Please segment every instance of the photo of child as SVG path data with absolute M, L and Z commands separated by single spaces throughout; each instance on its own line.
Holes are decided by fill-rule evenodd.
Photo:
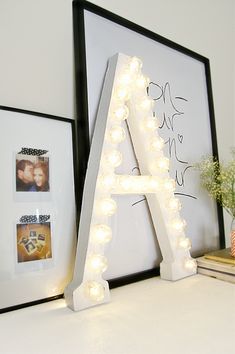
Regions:
M 30 261 L 42 260 L 52 258 L 51 235 L 51 226 L 49 221 L 44 223 L 19 224 L 16 225 L 17 233 L 17 257 L 18 263 Z
M 46 192 L 50 191 L 49 182 L 49 157 L 38 156 L 32 155 L 25 155 L 20 153 L 16 155 L 16 192 Z

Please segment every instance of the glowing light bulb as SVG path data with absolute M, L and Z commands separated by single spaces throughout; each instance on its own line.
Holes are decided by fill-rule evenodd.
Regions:
M 164 146 L 164 140 L 160 137 L 157 138 L 155 137 L 151 139 L 149 143 L 149 150 L 152 151 L 158 151 L 162 150 L 162 149 Z
M 176 219 L 172 221 L 172 227 L 177 231 L 181 231 L 179 232 L 183 231 L 186 226 L 186 224 L 185 220 L 181 219 Z
M 195 271 L 197 267 L 197 265 L 196 260 L 192 259 L 193 258 L 189 258 L 184 261 L 184 265 L 185 269 L 189 270 L 190 271 Z
M 175 190 L 176 186 L 175 180 L 171 179 L 166 179 L 163 184 L 165 190 L 170 191 L 168 192 L 173 192 Z
M 118 81 L 118 82 L 120 85 L 121 86 L 129 86 L 131 84 L 132 78 L 130 73 L 128 72 L 124 72 L 123 74 L 119 76 Z
M 129 100 L 130 96 L 130 91 L 128 87 L 127 86 L 121 87 L 122 86 L 118 87 L 115 91 L 115 97 L 120 100 L 126 101 Z
M 112 238 L 112 232 L 111 228 L 107 225 L 103 224 L 95 224 L 91 229 L 91 236 L 92 240 L 97 242 L 101 244 L 105 244 L 109 242 Z
M 98 302 L 103 300 L 105 295 L 105 289 L 103 285 L 95 281 L 90 281 L 85 284 L 85 291 L 87 296 L 93 301 Z
M 153 105 L 153 100 L 148 97 L 142 97 L 144 98 L 140 99 L 139 104 L 138 102 L 137 107 L 141 110 L 148 111 L 146 110 L 152 109 Z
M 136 57 L 132 57 L 129 64 L 129 71 L 132 73 L 134 73 L 138 71 L 142 68 L 142 64 L 143 65 L 141 60 L 140 59 Z
M 101 214 L 107 216 L 111 216 L 115 213 L 117 209 L 117 205 L 115 201 L 111 198 L 103 198 L 105 199 L 101 199 L 98 204 L 98 209 Z
M 139 75 L 136 79 L 135 83 L 137 87 L 138 88 L 142 89 L 147 87 L 149 85 L 150 81 L 150 79 L 149 78 L 144 76 L 145 75 Z
M 104 155 L 104 161 L 109 165 L 113 167 L 118 167 L 122 162 L 122 153 L 117 150 L 112 150 L 108 152 Z
M 179 199 L 172 197 L 174 198 L 172 198 L 168 201 L 167 206 L 170 210 L 175 211 L 179 211 L 181 208 L 182 207 L 180 202 Z
M 159 123 L 157 119 L 158 118 L 149 117 L 147 118 L 145 118 L 142 122 L 142 128 L 146 129 L 147 130 L 153 131 L 157 129 L 159 127 Z
M 103 189 L 108 190 L 113 189 L 115 185 L 116 181 L 115 175 L 114 174 L 110 174 L 108 175 L 100 175 L 98 178 L 98 186 Z
M 96 273 L 102 273 L 106 271 L 108 266 L 107 258 L 99 254 L 93 254 L 95 255 L 91 255 L 88 260 L 88 265 L 90 269 Z
M 127 118 L 129 114 L 129 110 L 127 106 L 125 105 L 121 105 L 114 109 L 112 116 L 115 119 L 119 121 L 121 121 L 127 119 Z
M 180 248 L 186 249 L 190 249 L 191 247 L 191 242 L 189 238 L 184 237 L 180 237 L 179 241 L 178 243 Z
M 160 182 L 158 177 L 154 176 L 150 176 L 149 179 L 148 183 L 149 187 L 150 190 L 154 191 L 158 191 L 160 188 Z
M 119 183 L 122 189 L 127 192 L 128 191 L 130 191 L 132 184 L 131 177 L 127 176 L 120 176 L 119 179 Z
M 165 171 L 169 170 L 169 159 L 165 157 L 158 157 L 160 158 L 156 158 L 156 161 L 152 161 L 149 166 L 150 172 L 153 174 L 159 173 L 159 171 Z
M 169 159 L 166 157 L 160 157 L 157 161 L 157 163 L 158 167 L 162 170 L 169 170 Z
M 125 132 L 123 128 L 119 126 L 113 126 L 110 130 L 108 134 L 109 141 L 113 144 L 118 144 L 125 140 L 125 136 L 126 136 Z

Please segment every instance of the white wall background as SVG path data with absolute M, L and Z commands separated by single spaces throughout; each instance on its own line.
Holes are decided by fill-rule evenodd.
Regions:
M 72 24 L 72 0 L 0 0 L 0 104 L 73 118 L 75 105 Z M 209 58 L 210 59 L 213 91 L 219 151 L 221 159 L 228 159 L 230 146 L 235 145 L 235 45 L 234 39 L 235 11 L 235 4 L 234 0 L 128 0 L 93 0 L 94 3 L 120 15 Z M 229 221 L 226 217 L 226 229 L 228 229 Z

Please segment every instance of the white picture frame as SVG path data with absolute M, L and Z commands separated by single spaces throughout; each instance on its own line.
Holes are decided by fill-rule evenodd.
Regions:
M 1 237 L 0 242 L 2 254 L 0 262 L 0 313 L 54 299 L 63 296 L 64 289 L 70 281 L 72 276 L 76 242 L 76 219 L 77 215 L 76 206 L 76 198 L 75 177 L 76 173 L 75 152 L 75 121 L 64 118 L 8 107 L 0 106 L 0 144 L 2 167 L 0 188 L 1 200 L 1 220 L 0 231 Z M 22 158 L 30 162 L 33 169 L 33 181 L 35 185 L 38 165 L 36 161 L 46 159 L 42 156 L 49 156 L 49 178 L 50 187 L 43 190 L 23 191 L 16 188 L 19 154 L 23 151 Z

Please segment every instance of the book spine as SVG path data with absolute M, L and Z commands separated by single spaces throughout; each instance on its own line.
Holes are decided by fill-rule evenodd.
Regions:
M 227 281 L 233 283 L 235 283 L 235 276 L 224 272 L 220 272 L 209 269 L 201 268 L 203 267 L 198 267 L 198 273 L 201 274 L 209 276 L 220 280 Z

